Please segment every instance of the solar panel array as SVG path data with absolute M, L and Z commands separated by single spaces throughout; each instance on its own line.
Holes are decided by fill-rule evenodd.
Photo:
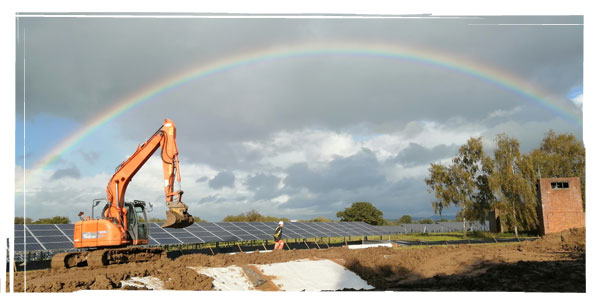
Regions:
M 25 225 L 19 224 L 15 224 L 14 239 L 15 252 L 28 251 L 63 249 L 68 249 L 73 248 L 73 242 L 74 224 L 31 224 Z
M 204 244 L 202 243 L 264 240 L 269 240 L 273 238 L 273 234 L 277 226 L 277 222 L 202 222 L 193 224 L 185 228 L 162 228 L 159 223 L 150 223 L 149 245 Z M 16 224 L 15 229 L 15 238 L 14 243 L 16 252 L 31 251 L 47 251 L 73 249 L 73 238 L 74 224 L 36 224 L 20 225 Z M 286 222 L 283 231 L 283 237 L 287 239 L 354 236 L 372 236 L 389 234 L 381 228 L 361 222 L 311 222 L 307 223 L 301 222 Z
M 389 234 L 392 233 L 406 234 L 413 233 L 421 233 L 428 232 L 426 233 L 443 232 L 458 232 L 463 230 L 463 222 L 439 222 L 435 224 L 407 224 L 396 226 L 380 226 L 381 230 L 383 230 Z M 478 222 L 467 222 L 466 227 L 467 231 L 489 231 L 489 224 L 486 220 L 485 225 Z

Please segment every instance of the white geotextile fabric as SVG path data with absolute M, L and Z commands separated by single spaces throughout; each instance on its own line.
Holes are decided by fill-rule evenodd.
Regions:
M 147 288 L 153 290 L 163 290 L 163 282 L 158 278 L 150 276 L 145 276 L 147 277 L 132 277 L 129 279 L 121 281 L 121 285 L 124 286 L 130 286 L 140 288 Z
M 301 260 L 282 263 L 277 263 L 266 265 L 255 265 L 264 275 L 275 277 L 270 280 L 282 290 L 289 291 L 309 291 L 338 290 L 346 288 L 363 289 L 373 289 L 374 287 L 370 285 L 353 272 L 334 262 L 326 259 L 327 260 Z
M 348 249 L 361 249 L 377 247 L 392 247 L 392 244 L 390 243 L 383 243 L 379 244 L 368 244 L 352 245 L 348 245 Z
M 213 290 L 228 291 L 243 291 L 254 290 L 253 286 L 241 268 L 237 266 L 227 266 L 229 267 L 217 268 L 189 267 L 199 273 L 213 278 Z

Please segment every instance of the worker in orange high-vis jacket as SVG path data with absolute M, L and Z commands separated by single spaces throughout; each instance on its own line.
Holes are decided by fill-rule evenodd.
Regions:
M 278 226 L 275 231 L 275 234 L 273 235 L 275 243 L 274 250 L 274 251 L 283 249 L 284 243 L 282 239 L 283 221 L 280 221 Z

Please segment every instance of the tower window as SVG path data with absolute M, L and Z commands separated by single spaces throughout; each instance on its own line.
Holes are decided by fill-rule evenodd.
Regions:
M 554 189 L 569 189 L 569 183 L 567 182 L 551 182 L 551 188 Z

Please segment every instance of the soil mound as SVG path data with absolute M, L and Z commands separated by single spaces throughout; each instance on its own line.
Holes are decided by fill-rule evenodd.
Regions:
M 538 240 L 511 244 L 490 244 L 387 248 L 383 247 L 351 250 L 344 247 L 324 249 L 294 250 L 211 255 L 197 254 L 183 255 L 174 260 L 165 258 L 159 261 L 108 266 L 97 268 L 87 267 L 57 271 L 49 269 L 15 273 L 15 291 L 24 291 L 26 277 L 27 292 L 67 292 L 85 289 L 129 289 L 121 286 L 121 281 L 134 277 L 154 276 L 162 280 L 166 289 L 183 290 L 209 290 L 213 289 L 212 278 L 198 273 L 187 267 L 223 267 L 234 265 L 244 268 L 252 264 L 266 264 L 305 259 L 329 259 L 351 270 L 378 290 L 457 290 L 461 291 L 482 290 L 507 291 L 554 291 L 585 292 L 585 227 L 547 235 Z M 256 288 L 262 290 L 275 290 L 264 284 Z
M 586 236 L 586 228 L 575 228 L 556 233 L 552 233 L 544 236 L 540 239 L 533 241 L 524 242 L 525 247 L 534 247 L 540 250 L 558 250 L 580 252 L 585 252 Z
M 28 292 L 69 292 L 87 289 L 109 290 L 114 289 L 131 289 L 131 287 L 122 288 L 121 281 L 134 277 L 154 276 L 162 280 L 166 289 L 181 290 L 212 290 L 212 278 L 199 274 L 179 263 L 166 259 L 154 262 L 133 263 L 94 268 L 87 267 L 57 271 L 49 269 L 15 273 L 15 291 L 23 292 L 26 284 Z
M 520 261 L 516 263 L 495 265 L 491 267 L 481 274 L 475 276 L 469 275 L 441 276 L 437 275 L 433 277 L 397 285 L 390 289 L 405 291 L 425 290 L 432 291 L 513 291 L 536 292 L 586 292 L 585 269 L 585 260 L 577 260 L 575 261 L 552 261 L 546 262 Z

